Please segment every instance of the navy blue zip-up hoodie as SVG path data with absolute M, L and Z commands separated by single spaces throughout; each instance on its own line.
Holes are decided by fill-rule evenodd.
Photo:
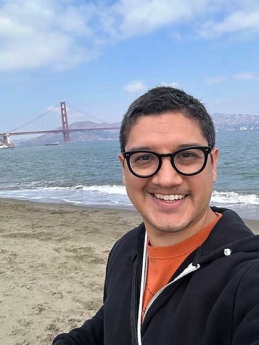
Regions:
M 259 236 L 255 236 L 245 225 L 239 216 L 231 210 L 212 207 L 214 212 L 224 213 L 204 244 L 190 255 L 179 268 L 170 281 L 175 279 L 191 263 L 196 270 L 184 276 L 166 287 L 148 310 L 141 327 L 141 337 L 137 338 L 137 319 L 145 229 L 143 224 L 129 232 L 116 243 L 109 256 L 107 267 L 104 294 L 104 303 L 102 307 L 92 319 L 85 322 L 82 327 L 74 329 L 70 333 L 58 335 L 52 345 L 231 345 L 259 345 Z

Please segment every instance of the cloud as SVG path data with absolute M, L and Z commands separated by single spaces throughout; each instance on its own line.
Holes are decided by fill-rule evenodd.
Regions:
M 91 13 L 91 20 L 94 12 L 91 6 L 74 6 L 65 0 L 58 0 L 54 1 L 48 0 L 27 0 L 21 1 L 17 0 L 9 1 L 5 0 L 1 2 L 0 9 L 0 71 L 32 70 L 47 66 L 52 66 L 55 68 L 69 68 L 79 63 L 93 59 L 98 53 L 97 44 L 92 38 L 94 35 L 90 28 L 90 20 L 86 13 Z M 85 41 L 89 40 L 89 44 L 85 45 L 79 41 L 83 36 Z
M 214 20 L 210 20 L 204 23 L 200 31 L 200 36 L 207 38 L 211 38 L 225 35 L 226 34 L 235 34 L 239 33 L 244 34 L 250 36 L 258 35 L 259 31 L 259 5 L 257 1 L 256 8 L 247 8 L 241 9 L 227 15 L 222 20 L 218 22 Z
M 206 8 L 207 0 L 132 0 L 120 0 L 113 7 L 114 12 L 121 18 L 119 28 L 122 34 L 126 36 L 131 36 L 135 34 L 144 34 L 170 24 L 181 23 L 190 20 L 204 11 Z
M 226 81 L 226 77 L 224 76 L 218 76 L 214 77 L 206 78 L 206 84 L 211 85 L 218 84 L 222 83 Z
M 133 36 L 147 34 L 162 27 L 190 19 L 201 12 L 208 0 L 118 0 L 114 2 L 97 0 L 93 2 L 87 2 L 76 0 L 1 0 L 0 5 L 0 72 L 7 71 L 33 70 L 46 67 L 51 67 L 57 69 L 71 68 L 78 64 L 87 62 L 99 56 L 106 47 Z
M 181 42 L 183 38 L 180 32 L 172 32 L 171 34 L 171 38 L 172 37 L 176 40 L 180 42 L 180 40 Z
M 146 92 L 148 88 L 147 87 L 142 81 L 132 81 L 124 86 L 124 90 L 127 92 L 132 93 L 142 93 Z M 156 86 L 167 86 L 175 88 L 180 88 L 179 84 L 176 82 L 167 83 L 161 82 L 163 83 L 160 83 Z
M 167 86 L 175 88 L 180 88 L 179 84 L 176 82 L 172 82 L 170 83 L 161 83 L 158 85 L 163 86 Z
M 147 88 L 143 82 L 141 81 L 133 81 L 129 83 L 124 86 L 124 90 L 130 93 L 135 93 L 144 92 L 148 89 Z
M 79 0 L 0 0 L 0 72 L 32 70 L 43 68 L 63 69 L 70 68 L 96 58 L 109 46 L 135 36 L 146 35 L 159 29 L 167 27 L 174 33 L 172 39 L 183 39 L 183 32 L 190 31 L 194 33 L 200 28 L 199 35 L 204 38 L 219 36 L 230 33 L 245 32 L 249 34 L 259 34 L 259 5 L 257 0 L 228 0 L 227 5 L 225 0 L 108 0 L 83 1 Z M 186 31 L 181 32 L 180 27 L 185 27 Z
M 253 72 L 241 72 L 234 75 L 235 80 L 236 79 L 243 80 L 250 80 L 254 81 L 259 82 L 259 73 Z

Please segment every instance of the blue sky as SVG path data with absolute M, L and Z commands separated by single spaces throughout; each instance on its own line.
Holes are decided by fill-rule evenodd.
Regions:
M 94 116 L 109 122 L 120 121 L 130 103 L 148 89 L 161 84 L 177 86 L 199 98 L 207 107 L 210 113 L 220 112 L 231 113 L 259 114 L 259 0 L 253 0 L 107 0 L 97 1 L 69 0 L 0 0 L 0 131 L 9 131 L 35 118 L 61 101 L 65 101 Z M 79 114 L 69 110 L 69 122 L 82 121 L 87 120 Z M 60 125 L 60 118 L 57 110 L 49 121 L 52 127 Z

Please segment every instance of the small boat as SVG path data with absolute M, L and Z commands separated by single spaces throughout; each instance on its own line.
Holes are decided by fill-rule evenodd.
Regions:
M 0 149 L 9 149 L 9 148 L 13 149 L 15 147 L 12 145 L 7 146 L 9 145 L 2 144 L 4 145 L 0 145 Z
M 43 146 L 52 146 L 59 145 L 59 142 L 56 142 L 52 143 L 47 143 Z

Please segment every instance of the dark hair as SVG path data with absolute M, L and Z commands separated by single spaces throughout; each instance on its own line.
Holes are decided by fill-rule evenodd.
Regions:
M 199 100 L 179 89 L 171 87 L 159 86 L 150 90 L 138 98 L 131 104 L 123 118 L 120 130 L 120 144 L 121 152 L 124 152 L 130 131 L 139 118 L 144 116 L 157 115 L 170 111 L 175 112 L 180 112 L 185 116 L 193 120 L 197 121 L 204 136 L 207 140 L 210 147 L 213 148 L 215 144 L 215 130 L 213 122 L 204 105 Z

